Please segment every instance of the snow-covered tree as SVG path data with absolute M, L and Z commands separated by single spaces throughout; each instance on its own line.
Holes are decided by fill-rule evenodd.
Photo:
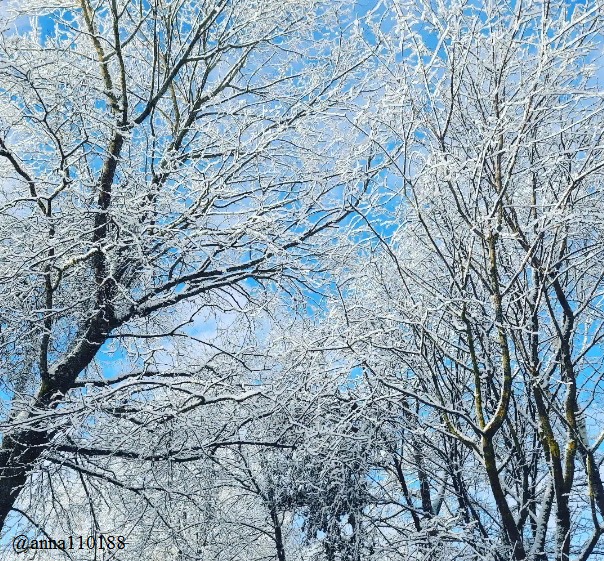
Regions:
M 596 552 L 604 517 L 604 491 L 601 473 L 602 296 L 604 273 L 602 254 L 604 101 L 601 83 L 602 10 L 597 2 L 418 2 L 392 2 L 386 37 L 392 47 L 382 56 L 386 67 L 383 106 L 376 121 L 376 134 L 392 131 L 381 155 L 393 163 L 383 191 L 381 211 L 366 206 L 359 209 L 373 238 L 361 267 L 349 266 L 349 322 L 356 322 L 355 333 L 367 343 L 357 343 L 358 361 L 368 379 L 379 382 L 400 411 L 398 432 L 407 453 L 395 455 L 395 475 L 413 477 L 418 495 L 399 483 L 417 530 L 427 528 L 424 544 L 450 540 L 436 558 L 586 559 Z
M 61 0 L 54 2 L 10 0 L 0 11 L 0 369 L 1 377 L 0 521 L 4 559 L 12 559 L 10 536 L 124 535 L 129 543 L 115 558 L 238 561 L 586 561 L 604 556 L 603 414 L 604 172 L 603 8 L 598 0 L 425 0 L 325 1 Z M 89 551 L 73 550 L 72 559 L 90 559 Z M 22 558 L 40 557 L 32 548 Z
M 314 1 L 80 0 L 72 2 L 13 2 L 3 7 L 0 47 L 0 279 L 0 366 L 2 374 L 2 447 L 0 451 L 0 527 L 4 525 L 20 494 L 41 476 L 48 460 L 76 470 L 71 454 L 138 456 L 141 461 L 178 449 L 185 455 L 200 446 L 182 430 L 170 441 L 153 433 L 162 423 L 167 430 L 175 415 L 185 416 L 214 402 L 234 403 L 253 399 L 253 375 L 243 381 L 227 364 L 247 342 L 244 331 L 232 335 L 230 351 L 212 346 L 212 337 L 241 312 L 254 324 L 254 311 L 281 288 L 297 299 L 312 285 L 329 230 L 346 218 L 371 179 L 367 156 L 350 140 L 356 137 L 349 121 L 353 102 L 363 95 L 365 78 L 360 69 L 370 55 L 360 46 L 347 3 Z M 138 452 L 127 449 L 138 439 Z M 226 405 L 218 415 L 230 415 Z

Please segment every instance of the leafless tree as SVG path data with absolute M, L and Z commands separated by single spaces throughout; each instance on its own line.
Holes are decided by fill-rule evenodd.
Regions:
M 348 273 L 356 295 L 349 306 L 373 351 L 359 345 L 358 358 L 369 379 L 378 380 L 399 408 L 399 432 L 408 454 L 394 454 L 394 472 L 416 528 L 450 526 L 455 516 L 460 547 L 448 546 L 450 555 L 462 555 L 478 536 L 486 545 L 469 556 L 522 559 L 586 559 L 595 553 L 603 529 L 604 495 L 601 473 L 602 294 L 603 102 L 599 79 L 602 12 L 598 3 L 536 2 L 392 2 L 391 53 L 383 59 L 390 73 L 382 115 L 375 128 L 396 132 L 382 144 L 394 175 L 387 183 L 390 195 L 377 222 L 375 208 L 359 209 L 373 240 L 362 272 Z M 415 501 L 402 477 L 414 477 L 420 497 Z
M 146 452 L 108 449 L 99 441 L 84 443 L 79 437 L 92 425 L 101 435 L 112 428 L 152 439 L 154 427 L 211 403 L 247 401 L 255 394 L 221 369 L 245 342 L 245 334 L 233 335 L 232 351 L 213 348 L 208 337 L 192 338 L 198 330 L 213 330 L 226 317 L 244 312 L 251 322 L 255 307 L 263 307 L 261 292 L 285 288 L 292 296 L 306 289 L 322 249 L 318 239 L 346 217 L 369 181 L 368 161 L 346 134 L 352 102 L 363 93 L 363 75 L 356 72 L 370 56 L 358 46 L 344 2 L 241 1 L 79 0 L 75 2 L 20 2 L 9 4 L 0 41 L 0 168 L 2 175 L 0 222 L 0 291 L 2 302 L 0 345 L 3 409 L 0 461 L 0 528 L 5 524 L 19 496 L 49 462 L 76 469 L 74 454 L 149 461 L 180 446 L 177 456 L 195 453 L 195 446 L 179 436 L 161 452 L 140 441 Z M 181 364 L 183 345 L 196 346 L 197 367 L 189 357 Z M 239 392 L 225 389 L 233 381 Z

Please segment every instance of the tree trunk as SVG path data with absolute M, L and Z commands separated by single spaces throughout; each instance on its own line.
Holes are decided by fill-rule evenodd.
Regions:
M 27 478 L 42 454 L 47 450 L 54 435 L 54 431 L 35 426 L 32 421 L 31 427 L 4 436 L 0 450 L 0 533 L 4 528 L 5 520 L 12 509 Z M 78 376 L 91 362 L 106 339 L 107 335 L 116 325 L 115 318 L 105 309 L 101 309 L 92 320 L 77 340 L 79 341 L 66 355 L 65 359 L 51 368 L 48 378 L 42 381 L 33 407 L 50 410 L 55 409 L 64 395 L 71 389 Z M 17 413 L 31 415 L 32 410 Z
M 485 466 L 490 485 L 502 522 L 505 534 L 513 552 L 513 557 L 516 561 L 520 561 L 526 559 L 526 554 L 520 533 L 519 533 L 511 511 L 507 503 L 499 477 L 493 445 L 490 439 L 483 437 L 482 447 L 484 456 Z

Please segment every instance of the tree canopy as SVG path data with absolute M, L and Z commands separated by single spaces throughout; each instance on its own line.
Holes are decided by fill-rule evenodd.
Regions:
M 56 2 L 7 0 L 0 10 L 0 558 L 304 561 L 588 561 L 604 557 L 603 411 L 604 177 L 603 5 L 597 0 L 378 0 L 351 2 L 340 0 L 60 0 Z

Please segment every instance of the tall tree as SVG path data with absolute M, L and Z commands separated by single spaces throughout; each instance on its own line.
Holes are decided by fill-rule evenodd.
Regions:
M 351 161 L 364 162 L 346 140 L 346 100 L 354 100 L 363 89 L 362 80 L 348 80 L 366 58 L 342 23 L 349 16 L 344 2 L 238 1 L 80 0 L 49 9 L 47 2 L 14 3 L 13 24 L 6 18 L 0 42 L 0 167 L 2 175 L 0 222 L 0 266 L 2 310 L 0 342 L 3 412 L 0 458 L 0 524 L 2 528 L 27 480 L 59 442 L 69 452 L 65 439 L 71 423 L 86 423 L 87 414 L 73 404 L 77 400 L 98 404 L 115 399 L 112 412 L 126 418 L 141 404 L 128 405 L 129 398 L 161 385 L 171 376 L 195 377 L 199 370 L 157 369 L 162 344 L 165 351 L 201 313 L 207 318 L 253 306 L 252 291 L 288 285 L 290 291 L 299 291 L 321 249 L 312 240 L 344 219 L 367 183 Z M 195 394 L 179 406 L 189 411 L 206 403 L 205 395 Z M 106 355 L 124 359 L 116 376 Z M 175 412 L 170 408 L 159 415 L 167 421 Z M 218 399 L 247 399 L 229 394 Z M 161 398 L 152 408 L 159 413 Z
M 421 455 L 405 464 L 414 471 L 421 501 L 408 500 L 409 511 L 420 529 L 442 482 L 453 501 L 444 504 L 497 548 L 485 548 L 494 558 L 584 560 L 594 552 L 601 534 L 604 509 L 598 412 L 602 371 L 602 295 L 603 114 L 600 49 L 603 19 L 600 5 L 594 2 L 419 2 L 392 2 L 390 57 L 383 55 L 387 67 L 386 100 L 376 128 L 391 138 L 381 142 L 394 174 L 387 184 L 392 194 L 376 222 L 376 209 L 360 209 L 375 243 L 354 290 L 359 294 L 351 307 L 375 351 L 359 351 L 359 362 L 368 374 L 391 392 L 391 399 L 405 402 L 399 421 L 411 453 Z M 427 442 L 435 450 L 426 462 Z M 468 533 L 459 547 L 473 543 Z

